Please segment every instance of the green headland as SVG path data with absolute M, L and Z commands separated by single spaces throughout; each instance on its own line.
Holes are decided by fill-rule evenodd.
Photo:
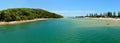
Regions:
M 10 9 L 1 10 L 0 13 L 0 21 L 5 22 L 15 21 L 26 20 L 30 20 L 40 18 L 62 18 L 64 17 L 58 14 L 47 11 L 42 9 L 28 8 L 8 8 Z

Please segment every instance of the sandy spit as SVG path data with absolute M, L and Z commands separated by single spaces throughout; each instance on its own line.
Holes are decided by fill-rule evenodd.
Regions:
M 23 23 L 36 21 L 41 20 L 48 20 L 45 18 L 41 18 L 37 19 L 27 20 L 16 21 L 6 22 L 0 22 L 0 25 L 7 25 L 14 24 L 18 24 Z

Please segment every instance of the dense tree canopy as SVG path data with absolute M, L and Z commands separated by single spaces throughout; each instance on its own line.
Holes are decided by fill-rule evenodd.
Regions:
M 28 20 L 38 18 L 63 18 L 63 16 L 53 13 L 47 11 L 42 9 L 38 9 L 30 8 L 10 8 L 12 9 L 8 9 L 0 11 L 0 21 L 7 21 L 5 22 L 13 21 L 26 20 Z
M 115 12 L 109 12 L 105 13 L 101 13 L 99 14 L 95 13 L 87 14 L 86 18 L 87 17 L 107 17 L 116 18 L 120 18 L 120 12 L 118 12 L 118 14 Z

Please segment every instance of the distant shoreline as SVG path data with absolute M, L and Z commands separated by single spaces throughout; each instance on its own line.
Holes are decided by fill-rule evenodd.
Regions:
M 37 19 L 27 20 L 16 21 L 6 22 L 0 22 L 0 25 L 8 25 L 15 24 L 19 24 L 23 23 L 32 22 L 40 20 L 47 20 L 47 18 L 41 18 Z
M 120 18 L 93 18 L 91 19 L 103 20 L 111 20 L 120 21 Z

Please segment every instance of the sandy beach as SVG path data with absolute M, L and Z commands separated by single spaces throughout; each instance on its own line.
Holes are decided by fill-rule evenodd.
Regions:
M 120 21 L 120 18 L 93 18 L 91 19 L 103 20 L 109 20 Z
M 23 23 L 36 21 L 41 20 L 47 20 L 47 18 L 41 18 L 37 19 L 27 20 L 16 21 L 6 22 L 0 22 L 0 25 L 5 25 L 14 24 L 18 24 Z

